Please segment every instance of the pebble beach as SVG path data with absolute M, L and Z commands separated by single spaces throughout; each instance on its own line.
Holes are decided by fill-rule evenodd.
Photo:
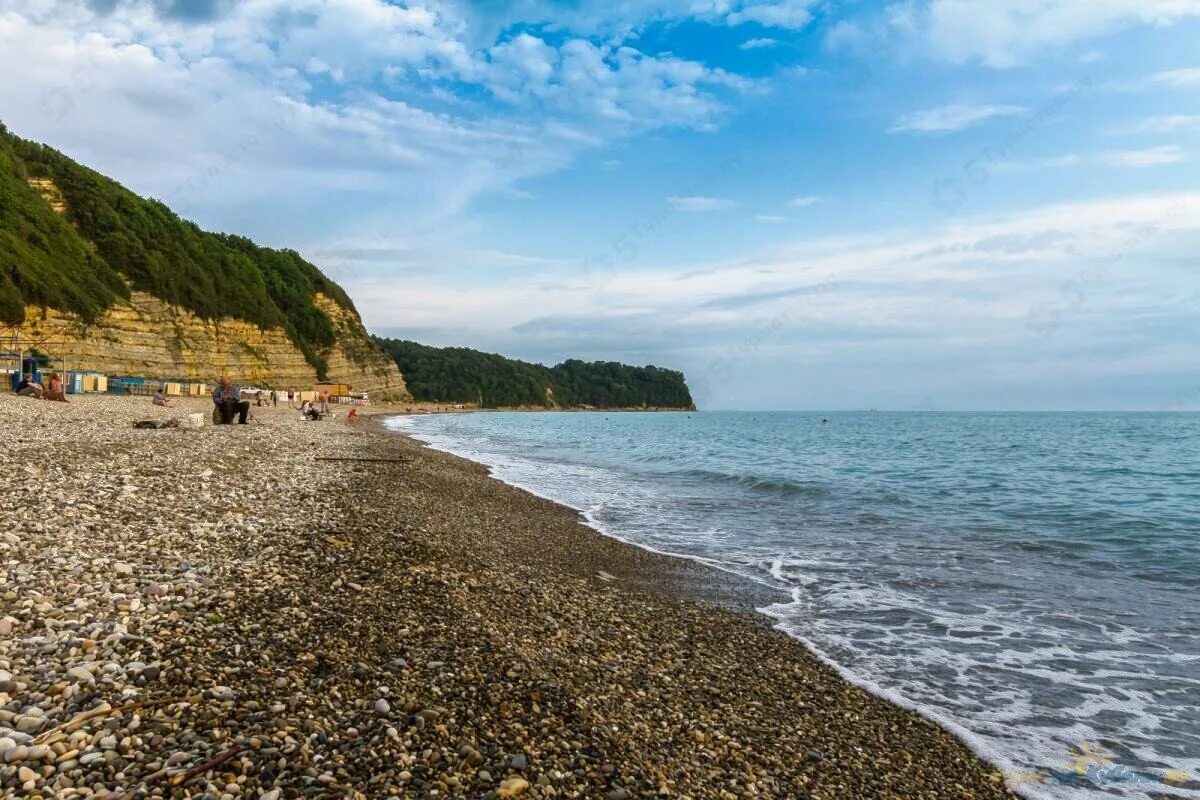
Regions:
M 621 544 L 582 525 L 576 512 L 490 479 L 484 468 L 386 431 L 371 417 L 306 422 L 286 407 L 255 409 L 252 425 L 213 427 L 207 400 L 185 400 L 175 409 L 155 408 L 147 398 L 73 397 L 66 405 L 0 395 L 2 492 L 0 496 L 0 792 L 9 798 L 505 798 L 813 798 L 1013 798 L 1000 774 L 938 725 L 854 687 L 752 610 L 753 590 L 724 584 L 703 567 Z M 206 415 L 203 429 L 134 429 L 134 421 L 180 419 L 191 410 Z

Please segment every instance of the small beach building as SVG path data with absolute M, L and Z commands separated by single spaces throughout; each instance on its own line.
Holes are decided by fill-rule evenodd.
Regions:
M 322 393 L 326 394 L 330 399 L 341 398 L 348 398 L 351 394 L 351 388 L 348 384 L 336 383 L 318 383 L 313 385 L 312 391 L 319 395 Z

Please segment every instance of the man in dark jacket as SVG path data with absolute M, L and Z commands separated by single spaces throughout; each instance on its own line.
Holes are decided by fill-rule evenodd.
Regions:
M 42 399 L 44 392 L 43 387 L 35 381 L 34 376 L 29 373 L 25 373 L 18 385 L 17 394 L 20 396 Z
M 228 376 L 222 376 L 213 392 L 213 400 L 220 414 L 221 424 L 232 424 L 234 414 L 237 413 L 239 417 L 239 424 L 246 424 L 250 406 L 250 402 L 241 399 L 240 389 L 232 384 Z

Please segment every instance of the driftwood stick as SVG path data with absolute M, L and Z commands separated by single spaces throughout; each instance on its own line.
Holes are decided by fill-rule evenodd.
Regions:
M 216 767 L 242 753 L 245 749 L 239 745 L 228 749 L 213 758 L 172 777 L 169 783 L 173 786 L 177 786 Z
M 117 712 L 122 713 L 146 707 L 151 707 L 176 702 L 177 698 L 165 698 L 161 697 L 156 699 L 140 700 L 132 702 L 123 706 L 106 708 L 102 706 L 88 711 L 82 712 L 66 722 L 54 727 L 39 734 L 33 739 L 32 744 L 39 744 L 56 733 L 68 731 L 91 719 Z
M 110 714 L 115 711 L 123 712 L 142 706 L 141 701 L 128 705 L 114 708 L 110 706 L 106 708 L 102 706 L 79 714 L 68 721 L 43 732 L 33 739 L 33 743 L 37 744 L 53 735 L 76 727 L 93 718 Z

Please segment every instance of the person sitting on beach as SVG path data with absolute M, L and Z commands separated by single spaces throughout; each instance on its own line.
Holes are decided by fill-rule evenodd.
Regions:
M 315 403 L 307 400 L 302 407 L 302 412 L 305 419 L 312 421 L 319 421 L 322 416 Z
M 171 402 L 165 394 L 162 387 L 160 387 L 154 392 L 152 404 L 166 408 L 172 408 Z
M 234 413 L 239 415 L 239 424 L 247 424 L 247 419 L 250 407 L 250 402 L 241 398 L 240 388 L 232 384 L 228 376 L 222 376 L 213 392 L 213 399 L 220 416 L 220 424 L 232 424 Z
M 49 383 L 48 388 L 45 390 L 43 399 L 48 400 L 62 402 L 67 402 L 61 378 L 58 374 L 52 374 Z
M 35 381 L 31 373 L 25 373 L 22 379 L 19 383 L 17 392 L 18 396 L 27 397 L 31 397 L 37 399 L 43 399 L 44 393 L 43 387 Z
M 355 408 L 351 408 L 348 413 L 347 418 L 348 421 L 356 421 L 358 416 L 357 409 Z

